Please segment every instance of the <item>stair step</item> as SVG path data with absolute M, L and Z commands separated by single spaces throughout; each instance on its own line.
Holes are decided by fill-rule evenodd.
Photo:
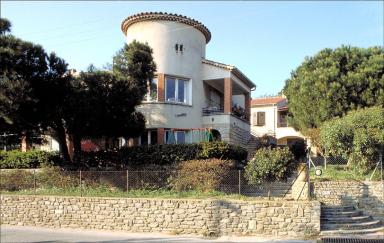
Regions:
M 321 222 L 328 223 L 350 223 L 363 222 L 367 222 L 372 220 L 372 218 L 371 216 L 361 215 L 363 216 L 347 217 L 321 217 Z
M 335 217 L 353 217 L 360 216 L 362 215 L 362 211 L 358 210 L 353 210 L 355 211 L 339 212 L 321 212 L 321 216 L 324 217 L 330 217 L 328 218 Z
M 343 211 L 347 211 L 356 210 L 356 207 L 351 205 L 349 206 L 321 206 L 321 210 L 324 211 L 333 211 L 331 212 L 338 211 L 336 212 Z
M 370 234 L 384 231 L 384 227 L 380 227 L 368 229 L 356 230 L 357 229 L 351 230 L 329 230 L 321 231 L 320 234 L 321 236 L 334 235 L 339 235 L 356 234 Z
M 344 224 L 334 223 L 326 223 L 321 225 L 321 229 L 328 230 L 337 230 L 335 229 L 344 230 L 348 230 L 357 229 L 355 230 L 364 229 L 377 228 L 381 226 L 381 222 L 378 220 L 371 220 L 373 221 L 358 223 L 348 223 Z

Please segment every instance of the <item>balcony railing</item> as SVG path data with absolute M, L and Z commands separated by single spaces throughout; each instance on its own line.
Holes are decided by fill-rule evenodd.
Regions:
M 208 107 L 206 108 L 202 108 L 202 115 L 205 116 L 221 114 L 224 114 L 224 109 L 221 107 Z M 233 107 L 232 110 L 231 115 L 232 115 L 243 120 L 248 121 L 248 116 L 243 109 L 241 110 L 237 109 Z
M 206 108 L 202 108 L 202 112 L 203 116 L 206 116 L 218 114 L 222 114 L 224 112 L 222 107 L 208 107 Z

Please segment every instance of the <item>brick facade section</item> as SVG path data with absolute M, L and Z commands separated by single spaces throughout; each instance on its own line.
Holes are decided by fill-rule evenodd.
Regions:
M 157 74 L 158 84 L 158 102 L 164 102 L 165 100 L 165 75 L 163 73 L 159 73 Z
M 164 135 L 165 131 L 164 128 L 157 128 L 157 144 L 164 144 Z

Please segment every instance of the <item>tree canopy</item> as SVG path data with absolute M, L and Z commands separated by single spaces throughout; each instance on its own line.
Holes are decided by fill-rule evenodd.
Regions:
M 66 142 L 68 137 L 73 139 L 76 152 L 80 152 L 80 143 L 82 138 L 109 137 L 136 137 L 142 132 L 145 126 L 145 120 L 143 115 L 134 109 L 141 102 L 147 90 L 147 82 L 153 78 L 156 67 L 152 57 L 152 49 L 147 45 L 135 41 L 121 49 L 114 59 L 113 71 L 102 71 L 92 68 L 76 77 L 71 76 L 68 71 L 66 62 L 52 53 L 48 55 L 41 46 L 17 38 L 9 33 L 11 24 L 8 20 L 1 19 L 0 26 L 1 33 L 0 42 L 0 132 L 8 134 L 18 134 L 30 132 L 49 133 L 59 142 L 61 152 L 65 160 L 69 160 L 69 152 Z
M 328 155 L 340 156 L 348 160 L 351 166 L 361 172 L 366 172 L 373 167 L 378 160 L 379 152 L 383 153 L 384 143 L 384 107 L 369 107 L 371 108 L 359 109 L 354 111 L 350 111 L 347 115 L 341 118 L 335 118 L 328 121 L 324 122 L 320 128 L 320 139 L 323 146 L 326 150 Z
M 378 105 L 384 106 L 384 50 L 382 47 L 360 48 L 347 46 L 343 46 L 335 49 L 324 49 L 312 57 L 307 57 L 303 63 L 295 70 L 291 73 L 291 77 L 287 80 L 283 92 L 289 101 L 290 123 L 296 128 L 306 133 L 306 129 L 318 128 L 321 123 L 334 117 L 341 117 L 351 110 Z

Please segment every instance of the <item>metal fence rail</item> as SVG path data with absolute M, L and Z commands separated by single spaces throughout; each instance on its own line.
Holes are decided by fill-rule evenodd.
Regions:
M 175 191 L 172 187 L 172 182 L 177 174 L 177 172 L 168 170 L 160 171 L 151 171 L 147 170 L 137 171 L 126 170 L 120 171 L 66 171 L 58 169 L 51 169 L 47 170 L 41 169 L 16 169 L 8 170 L 4 169 L 0 171 L 0 190 L 4 192 L 22 192 L 36 194 L 44 194 L 44 190 L 55 190 L 73 195 L 83 196 L 92 194 L 95 190 L 108 192 L 108 195 L 116 193 L 120 195 L 138 190 L 145 190 L 149 191 L 162 190 Z M 266 197 L 291 198 L 291 188 L 296 179 L 296 175 L 283 181 L 265 181 L 256 185 L 248 183 L 243 170 L 232 170 L 218 178 L 219 183 L 215 187 L 215 191 L 221 192 L 227 194 L 237 194 L 256 197 Z

